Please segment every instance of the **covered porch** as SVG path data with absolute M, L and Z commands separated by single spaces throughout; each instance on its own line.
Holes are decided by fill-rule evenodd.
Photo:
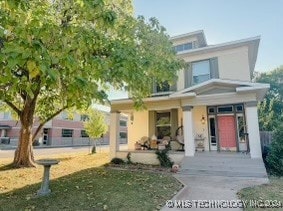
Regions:
M 212 80 L 187 89 L 164 96 L 158 96 L 144 99 L 146 110 L 138 111 L 134 110 L 133 103 L 131 99 L 116 101 L 112 101 L 111 111 L 110 140 L 110 144 L 111 158 L 116 157 L 125 158 L 128 152 L 135 156 L 139 161 L 148 163 L 154 160 L 155 156 L 154 151 L 159 148 L 152 150 L 137 150 L 136 144 L 141 142 L 142 137 L 146 137 L 150 140 L 156 139 L 160 144 L 164 137 L 170 137 L 169 145 L 170 155 L 177 161 L 184 157 L 193 157 L 196 151 L 206 152 L 210 151 L 223 152 L 242 152 L 249 153 L 251 158 L 261 158 L 261 151 L 259 133 L 257 107 L 257 103 L 264 95 L 267 87 L 251 83 L 234 82 L 219 80 Z M 118 126 L 120 113 L 124 113 L 128 114 L 128 151 L 119 150 L 119 146 L 117 140 L 119 140 Z M 183 146 L 176 148 L 176 142 L 183 142 Z

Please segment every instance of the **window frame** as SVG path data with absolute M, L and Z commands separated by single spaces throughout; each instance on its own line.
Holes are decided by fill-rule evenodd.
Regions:
M 210 59 L 204 59 L 206 60 L 202 60 L 191 62 L 191 69 L 192 73 L 191 75 L 192 85 L 196 85 L 202 83 L 211 79 L 211 66 Z M 208 65 L 208 74 L 204 74 L 200 75 L 201 74 L 196 75 L 196 77 L 208 75 L 209 76 L 208 79 L 200 82 L 195 82 L 194 77 L 195 77 L 194 72 L 194 65 L 198 64 L 199 63 L 204 63 L 205 61 Z
M 74 134 L 74 129 L 62 129 L 61 132 L 61 137 L 66 138 L 72 138 Z M 69 135 L 66 136 L 66 134 L 69 134 L 65 132 L 67 131 L 70 131 L 71 132 L 71 136 Z
M 81 130 L 80 132 L 80 136 L 83 138 L 89 138 L 89 136 L 86 131 L 87 130 Z

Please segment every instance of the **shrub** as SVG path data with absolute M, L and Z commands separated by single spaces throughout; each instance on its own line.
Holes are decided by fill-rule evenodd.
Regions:
M 161 166 L 165 167 L 169 167 L 171 168 L 174 163 L 173 163 L 168 155 L 169 149 L 165 149 L 163 150 L 157 150 L 156 152 L 157 158 L 159 161 Z
M 125 163 L 123 159 L 117 158 L 113 158 L 111 161 L 112 164 L 124 164 Z
M 270 171 L 271 174 L 278 176 L 283 176 L 283 124 L 281 124 L 277 129 L 274 134 L 273 137 L 269 152 L 266 159 L 267 163 L 267 166 Z

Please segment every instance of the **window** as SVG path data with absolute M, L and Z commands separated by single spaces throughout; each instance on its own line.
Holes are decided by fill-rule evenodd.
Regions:
M 81 121 L 85 122 L 89 120 L 89 116 L 84 114 L 80 116 Z
M 192 49 L 193 47 L 192 42 L 188 42 L 190 43 L 179 44 L 181 45 L 176 45 L 174 48 L 175 51 L 178 52 Z
M 157 85 L 156 81 L 153 85 L 153 93 L 159 93 L 164 94 L 162 93 L 167 94 L 169 93 L 167 92 L 175 91 L 176 89 L 176 84 L 172 85 L 170 85 L 168 81 L 163 81 L 165 82 L 159 83 Z
M 228 113 L 233 112 L 233 106 L 219 106 L 217 109 L 218 113 Z
M 239 112 L 243 112 L 243 105 L 236 105 L 236 111 Z
M 120 132 L 119 135 L 120 135 L 120 139 L 127 139 L 127 133 L 125 132 Z
M 89 136 L 85 130 L 81 130 L 81 137 L 89 137 Z
M 73 130 L 71 129 L 62 129 L 62 137 L 73 137 Z
M 246 136 L 245 129 L 246 131 L 244 117 L 242 114 L 238 114 L 237 119 L 238 136 L 239 141 L 241 142 L 245 142 L 246 140 Z
M 170 86 L 168 82 L 169 81 L 165 81 L 165 82 L 157 84 L 156 89 L 157 92 L 166 92 L 170 91 Z
M 210 79 L 210 61 L 208 60 L 203 60 L 205 61 L 193 62 L 192 65 L 192 79 L 193 85 L 201 83 Z
M 171 132 L 171 127 L 170 112 L 161 112 L 156 114 L 156 127 L 157 137 L 158 139 L 162 139 L 165 136 L 170 136 Z
M 127 122 L 123 120 L 120 120 L 120 126 L 125 127 L 127 126 Z
M 211 114 L 212 114 L 216 113 L 215 109 L 216 111 L 215 107 L 209 107 L 208 109 L 208 113 Z

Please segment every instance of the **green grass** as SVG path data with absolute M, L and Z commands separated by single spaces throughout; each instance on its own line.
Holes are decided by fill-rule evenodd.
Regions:
M 250 206 L 245 209 L 245 211 L 260 211 L 265 210 L 272 211 L 272 210 L 276 211 L 283 210 L 283 177 L 281 178 L 275 177 L 271 177 L 270 180 L 270 184 L 266 184 L 258 186 L 246 188 L 242 189 L 239 193 L 240 198 L 243 200 L 247 200 L 249 206 L 250 204 L 250 200 L 256 201 L 255 200 L 268 204 L 273 201 L 274 202 L 276 201 L 281 203 L 282 207 L 280 208 L 258 208 L 252 207 Z
M 43 169 L 42 167 L 27 169 L 5 169 L 3 165 L 0 174 L 0 210 L 159 210 L 165 203 L 165 201 L 171 198 L 180 190 L 182 186 L 171 174 L 163 173 L 146 172 L 139 170 L 132 171 L 130 170 L 119 170 L 103 167 L 97 167 L 98 162 L 103 158 L 103 155 L 97 155 L 93 156 L 85 155 L 81 155 L 68 158 L 62 158 L 60 164 L 51 168 L 51 181 L 50 185 L 52 192 L 49 196 L 41 197 L 37 197 L 36 193 L 40 186 L 40 182 Z M 90 167 L 91 163 L 95 163 L 97 166 Z M 107 156 L 103 159 L 107 161 Z

